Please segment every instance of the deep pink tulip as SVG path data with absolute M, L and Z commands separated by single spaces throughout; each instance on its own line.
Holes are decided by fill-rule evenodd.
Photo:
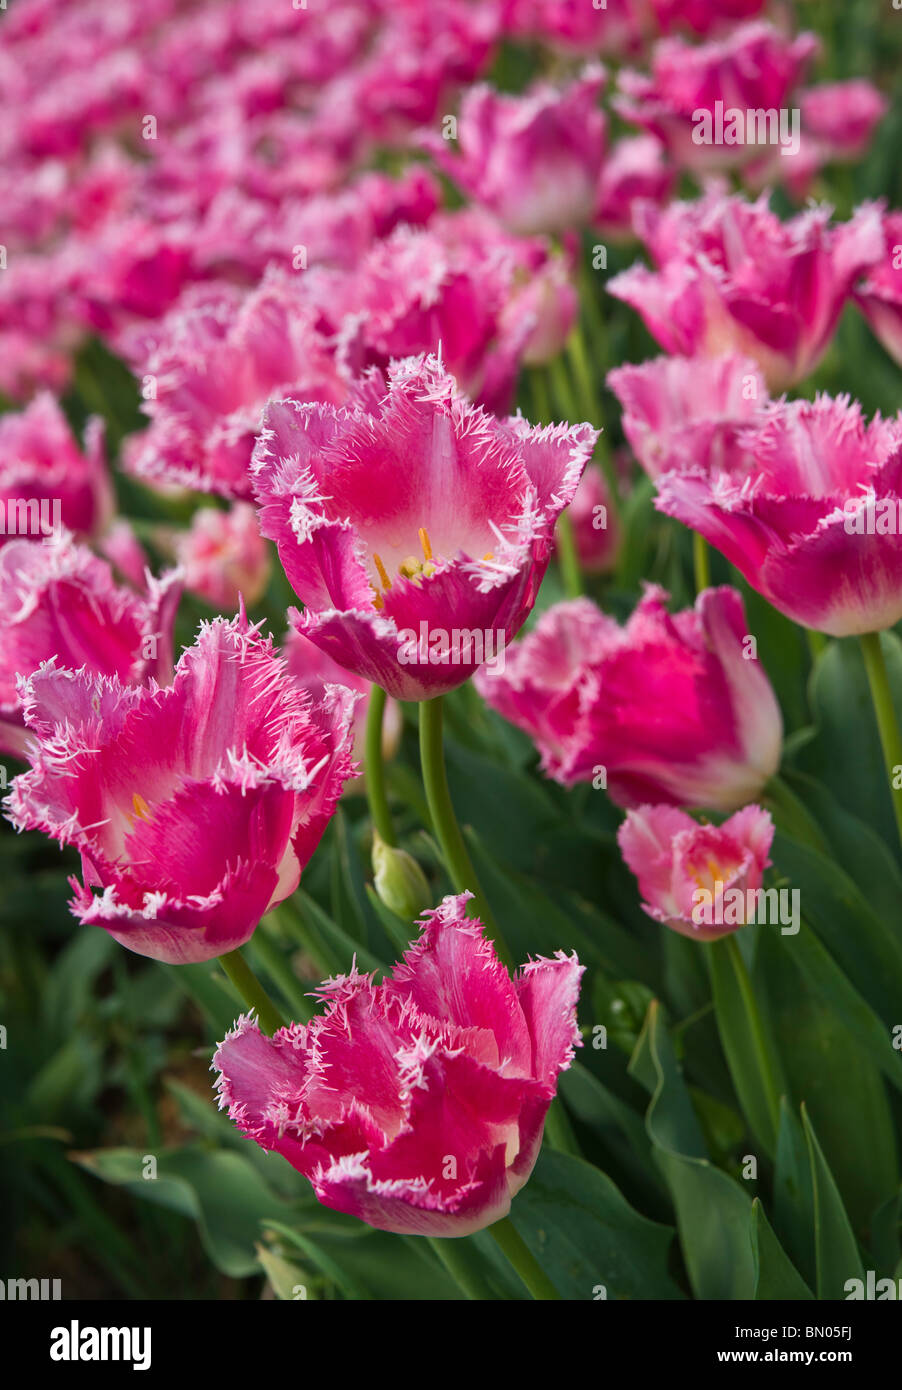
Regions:
M 890 212 L 883 215 L 885 249 L 882 259 L 870 268 L 855 296 L 857 302 L 874 332 L 886 350 L 898 364 L 902 365 L 902 212 Z
M 663 141 L 678 166 L 703 171 L 746 163 L 761 152 L 762 144 L 748 142 L 748 111 L 788 112 L 793 104 L 793 94 L 819 44 L 812 33 L 789 39 L 765 22 L 738 27 L 725 38 L 698 46 L 676 38 L 663 40 L 654 48 L 651 75 L 629 70 L 620 71 L 618 82 L 620 94 L 612 103 L 622 118 L 649 131 Z M 729 123 L 729 111 L 741 112 L 741 142 L 735 138 L 739 133 Z M 776 141 L 782 132 L 777 127 L 762 134 Z M 723 135 L 715 124 L 719 109 L 724 119 Z M 701 113 L 711 113 L 710 131 L 706 131 Z M 785 138 L 792 137 L 792 128 L 784 125 Z
M 271 550 L 260 533 L 255 509 L 247 503 L 236 503 L 227 511 L 204 506 L 195 512 L 187 529 L 171 533 L 168 537 L 177 561 L 184 574 L 185 589 L 221 612 L 236 609 L 241 598 L 251 607 L 262 597 L 269 579 Z
M 568 1068 L 581 1041 L 575 1015 L 582 969 L 575 955 L 529 961 L 512 980 L 476 921 L 466 916 L 466 893 L 448 898 L 424 918 L 421 935 L 380 986 L 358 972 L 326 981 L 318 991 L 329 1007 L 307 1025 L 292 1024 L 268 1038 L 248 1016 L 241 1019 L 213 1057 L 221 1103 L 241 1130 L 266 1150 L 278 1152 L 310 1181 L 319 1201 L 382 1230 L 428 1236 L 464 1236 L 505 1217 L 513 1197 L 527 1181 L 538 1156 L 546 1113 L 555 1095 L 558 1075 Z
M 638 879 L 643 908 L 649 916 L 687 937 L 702 941 L 719 939 L 753 920 L 757 893 L 761 886 L 775 829 L 770 814 L 755 804 L 743 807 L 719 826 L 699 823 L 682 811 L 668 805 L 644 805 L 628 812 L 617 837 L 625 862 Z
M 663 143 L 651 134 L 622 138 L 614 144 L 603 164 L 596 193 L 596 204 L 592 222 L 604 236 L 616 241 L 634 239 L 633 218 L 634 205 L 640 201 L 665 204 L 671 196 L 678 176 L 676 167 L 667 161 Z
M 604 81 L 603 69 L 595 67 L 562 91 L 547 84 L 539 84 L 522 96 L 504 95 L 483 84 L 469 90 L 462 102 L 456 142 L 429 131 L 423 140 L 446 173 L 480 204 L 492 211 L 509 230 L 522 235 L 566 232 L 590 221 L 605 143 L 605 118 L 597 103 Z
M 715 356 L 734 351 L 757 359 L 772 390 L 781 390 L 809 375 L 826 351 L 847 298 L 860 274 L 880 258 L 885 244 L 877 208 L 862 206 L 848 223 L 831 225 L 829 208 L 814 208 L 783 223 L 769 210 L 766 197 L 753 202 L 714 193 L 693 202 L 678 202 L 663 210 L 640 202 L 634 219 L 637 232 L 649 248 L 658 270 L 636 265 L 608 282 L 609 292 L 633 306 L 668 353 Z
M 612 570 L 616 564 L 622 536 L 622 530 L 612 503 L 607 481 L 600 467 L 590 465 L 585 471 L 567 513 L 571 522 L 580 568 L 587 574 L 600 574 Z
M 866 151 L 876 127 L 886 114 L 888 107 L 887 99 L 866 79 L 853 79 L 847 81 L 819 84 L 800 93 L 799 99 L 803 129 L 810 138 L 818 143 L 824 163 L 830 160 L 853 160 L 862 157 Z
M 103 421 L 94 416 L 86 424 L 84 450 L 78 444 L 54 396 L 41 392 L 24 410 L 0 415 L 0 546 L 15 536 L 36 540 L 58 538 L 62 528 L 80 537 L 96 537 L 107 525 L 113 509 L 112 488 L 105 461 Z
M 232 498 L 251 497 L 249 465 L 262 410 L 269 397 L 296 391 L 303 399 L 339 401 L 347 394 L 347 383 L 330 345 L 318 331 L 316 310 L 306 301 L 301 274 L 271 269 L 256 289 L 245 296 L 230 286 L 199 290 L 190 296 L 187 308 L 177 308 L 158 330 L 146 361 L 137 369 L 147 396 L 144 408 L 152 421 L 148 429 L 134 440 L 128 454 L 128 466 L 141 478 L 182 485 Z
M 630 807 L 652 800 L 690 807 L 731 810 L 757 795 L 778 767 L 783 724 L 776 697 L 750 643 L 742 596 L 725 586 L 700 593 L 694 608 L 670 616 L 662 589 L 650 586 L 623 629 L 586 598 L 559 603 L 543 615 L 533 631 L 509 651 L 504 672 L 477 676 L 477 686 L 490 705 L 535 739 L 545 772 L 565 785 L 586 781 L 606 790 L 617 804 Z
M 0 750 L 22 758 L 29 740 L 23 717 L 21 681 L 49 661 L 70 669 L 83 669 L 91 676 L 115 678 L 125 686 L 152 678 L 164 683 L 171 678 L 173 625 L 181 588 L 181 576 L 174 570 L 158 581 L 149 578 L 146 595 L 115 584 L 110 566 L 64 533 L 60 543 L 46 546 L 16 539 L 0 549 Z
M 296 628 L 344 666 L 405 700 L 429 699 L 462 684 L 485 661 L 501 665 L 505 647 L 530 612 L 550 556 L 555 519 L 573 496 L 598 435 L 588 424 L 533 427 L 520 417 L 500 421 L 470 404 L 434 357 L 420 357 L 394 363 L 387 384 L 375 369 L 364 378 L 352 402 L 340 408 L 284 400 L 268 405 L 253 468 L 263 534 L 275 541 L 289 580 L 306 609 L 288 614 Z
M 752 469 L 672 472 L 659 480 L 656 506 L 706 536 L 776 608 L 802 625 L 837 637 L 891 628 L 902 616 L 902 416 L 865 423 L 860 406 L 849 398 L 820 396 L 814 401 L 774 402 L 738 436 L 739 452 L 753 460 Z
M 758 414 L 770 397 L 755 361 L 733 354 L 718 358 L 661 357 L 636 365 L 626 365 L 610 372 L 606 381 L 623 408 L 623 428 L 632 450 L 645 472 L 653 479 L 672 469 L 724 467 L 737 462 L 737 432 Z
M 230 622 L 220 618 L 202 626 L 194 646 L 182 653 L 171 686 L 127 686 L 120 679 L 45 667 L 23 683 L 23 704 L 32 739 L 32 770 L 14 780 L 7 806 L 16 828 L 37 829 L 80 850 L 84 883 L 74 880 L 73 914 L 83 922 L 99 925 L 131 951 L 170 963 L 200 962 L 233 950 L 248 940 L 265 912 L 293 893 L 339 798 L 343 781 L 352 775 L 351 729 L 355 696 L 344 687 L 329 687 L 317 703 L 289 678 L 285 665 L 242 615 Z

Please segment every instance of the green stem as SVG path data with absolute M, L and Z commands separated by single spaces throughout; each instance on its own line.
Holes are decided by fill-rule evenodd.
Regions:
M 557 545 L 557 555 L 565 592 L 568 598 L 578 598 L 583 592 L 582 579 L 576 540 L 570 515 L 565 511 L 558 516 L 556 537 Z
M 619 482 L 603 427 L 602 410 L 598 392 L 595 387 L 587 352 L 585 338 L 581 325 L 578 321 L 568 341 L 566 350 L 582 395 L 584 407 L 584 418 L 601 430 L 597 445 L 597 455 L 608 486 L 612 508 L 617 516 L 621 515 L 622 505 Z
M 534 1299 L 541 1300 L 559 1300 L 560 1296 L 555 1287 L 536 1260 L 508 1216 L 488 1227 L 488 1229 L 506 1257 L 516 1271 Z
M 386 703 L 386 692 L 379 686 L 374 684 L 371 691 L 366 721 L 364 765 L 365 769 L 365 789 L 372 822 L 382 840 L 389 846 L 396 846 L 397 842 L 386 793 L 383 754 L 383 722 Z
M 242 956 L 240 950 L 236 949 L 218 958 L 219 962 L 228 978 L 248 1006 L 255 1009 L 261 1030 L 270 1035 L 284 1026 L 284 1022 L 275 1006 Z
M 825 634 L 809 629 L 805 629 L 805 633 L 812 665 L 814 665 L 819 657 L 826 649 L 828 644 L 828 640 Z
M 700 593 L 711 586 L 710 558 L 707 541 L 699 532 L 693 532 L 693 551 L 694 573 L 696 593 Z
M 763 805 L 772 812 L 778 827 L 792 838 L 827 857 L 832 857 L 832 851 L 818 824 L 803 802 L 781 777 L 775 773 L 766 784 L 762 798 Z
M 772 1126 L 774 1143 L 779 1132 L 780 1116 L 780 1087 L 749 975 L 736 935 L 732 934 L 725 939 L 725 948 L 728 953 L 742 1000 L 750 1030 L 762 1088 Z
M 450 878 L 457 892 L 470 891 L 473 895 L 473 904 L 476 914 L 494 938 L 498 954 L 508 967 L 512 967 L 512 958 L 501 936 L 478 882 L 475 870 L 455 815 L 448 786 L 443 747 L 443 709 L 442 696 L 418 703 L 421 763 L 424 788 L 431 820 Z
M 892 696 L 886 663 L 879 632 L 860 635 L 860 642 L 878 726 L 881 743 L 888 773 L 893 804 L 900 839 L 902 843 L 902 788 L 896 788 L 896 769 L 902 769 L 902 738 Z
M 478 1252 L 474 1252 L 472 1248 L 466 1248 L 467 1237 L 429 1237 L 429 1244 L 448 1272 L 468 1299 L 485 1301 L 494 1300 L 496 1296 L 480 1269 Z
M 537 422 L 546 425 L 551 423 L 553 419 L 553 414 L 547 380 L 543 368 L 534 368 L 530 373 L 530 385 L 532 392 L 534 413 Z

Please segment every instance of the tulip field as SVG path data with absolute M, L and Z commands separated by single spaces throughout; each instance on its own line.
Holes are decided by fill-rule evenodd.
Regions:
M 0 1301 L 47 1304 L 50 1362 L 107 1360 L 99 1322 L 154 1322 L 150 1303 L 225 1302 L 236 1325 L 265 1303 L 594 1301 L 597 1337 L 617 1336 L 619 1307 L 661 1302 L 692 1311 L 693 1365 L 738 1359 L 850 1361 L 879 1324 L 856 1345 L 846 1306 L 902 1296 L 902 0 L 346 0 L 1 0 L 0 27 Z M 136 1329 L 110 1358 L 151 1366 Z M 289 1336 L 308 1339 L 317 1309 L 292 1313 Z M 698 1307 L 735 1303 L 716 1333 Z

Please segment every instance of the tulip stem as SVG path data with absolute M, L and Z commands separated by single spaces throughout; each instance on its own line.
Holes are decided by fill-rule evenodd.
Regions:
M 557 522 L 557 553 L 561 575 L 566 596 L 571 599 L 579 597 L 583 591 L 582 580 L 577 547 L 571 517 L 567 512 L 561 512 Z
M 756 1059 L 759 1079 L 772 1130 L 771 1139 L 775 1146 L 780 1124 L 780 1102 L 781 1088 L 751 980 L 736 935 L 729 935 L 721 946 L 714 942 L 714 949 L 722 949 L 728 957 L 742 1002 Z
M 711 587 L 710 558 L 707 540 L 699 532 L 693 532 L 693 554 L 694 572 L 696 595 Z
M 481 1271 L 479 1253 L 469 1243 L 466 1237 L 429 1237 L 429 1244 L 445 1268 L 469 1300 L 484 1301 L 495 1301 L 496 1295 Z
M 534 1298 L 538 1300 L 560 1300 L 560 1295 L 519 1234 L 508 1216 L 487 1227 L 504 1254 Z
M 484 927 L 491 932 L 499 956 L 510 969 L 514 964 L 479 885 L 474 867 L 455 815 L 448 786 L 443 745 L 443 698 L 438 697 L 419 702 L 419 729 L 422 775 L 429 813 L 452 884 L 458 893 L 468 890 L 473 894 L 473 906 Z
M 366 795 L 373 826 L 385 844 L 391 847 L 396 846 L 397 842 L 386 792 L 383 755 L 383 725 L 386 702 L 386 692 L 378 685 L 374 684 L 371 691 L 366 721 L 364 762 Z
M 270 1036 L 285 1025 L 281 1015 L 246 962 L 238 948 L 219 957 L 219 962 L 229 980 L 247 1005 L 256 1011 L 259 1024 L 262 1031 Z
M 902 789 L 895 786 L 897 769 L 902 770 L 902 737 L 893 700 L 886 663 L 879 632 L 860 635 L 860 643 L 868 678 L 884 756 L 886 762 L 893 804 L 900 839 L 902 843 Z

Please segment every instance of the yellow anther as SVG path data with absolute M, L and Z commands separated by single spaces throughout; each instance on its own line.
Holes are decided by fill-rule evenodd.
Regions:
M 407 557 L 399 566 L 398 572 L 404 577 L 413 579 L 419 575 L 423 570 L 423 563 L 413 555 Z
M 493 552 L 488 552 L 482 557 L 484 561 L 494 561 L 494 556 Z
M 373 552 L 373 561 L 378 573 L 383 589 L 390 590 L 392 586 L 391 579 L 379 555 Z
M 375 596 L 372 602 L 372 606 L 377 610 L 380 610 L 384 608 L 384 599 L 372 583 L 370 586 Z
M 418 529 L 418 535 L 426 562 L 433 560 L 433 555 L 430 540 L 425 526 Z
M 147 803 L 139 793 L 133 793 L 133 806 L 136 817 L 145 820 L 150 820 L 150 809 Z

